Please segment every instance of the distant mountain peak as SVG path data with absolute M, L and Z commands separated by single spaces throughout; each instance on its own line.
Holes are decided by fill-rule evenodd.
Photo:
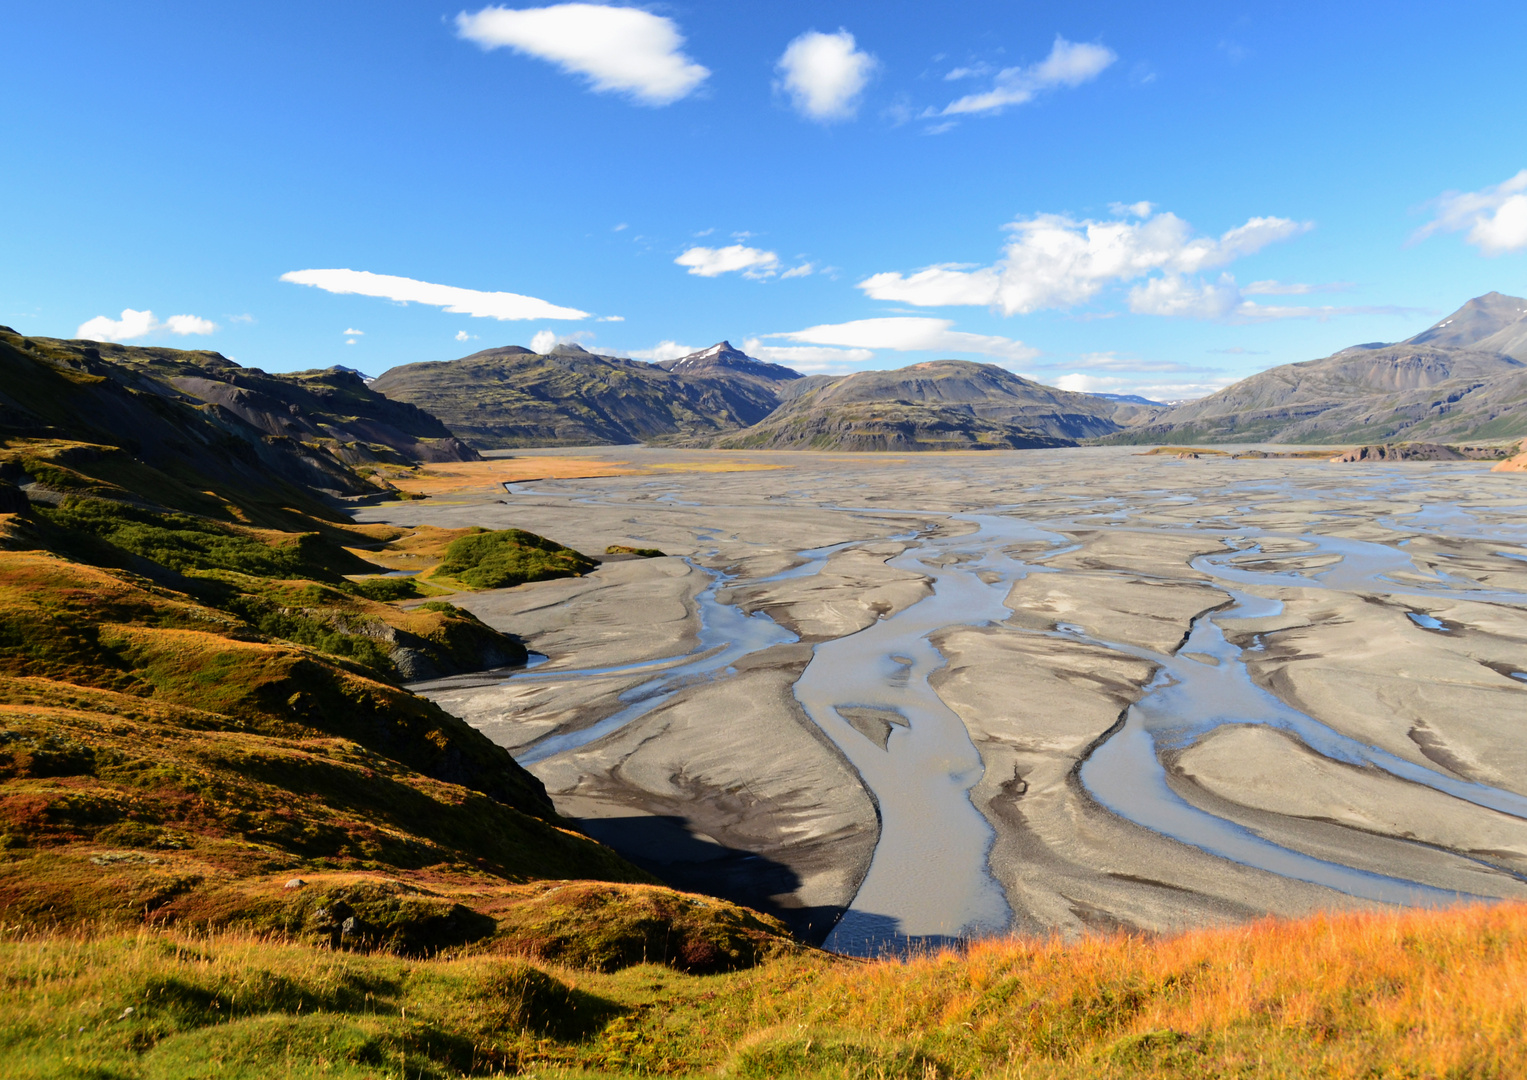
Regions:
M 758 360 L 733 347 L 729 341 L 723 340 L 710 347 L 673 360 L 658 362 L 657 367 L 678 374 L 697 374 L 710 370 L 722 369 L 776 382 L 801 378 L 801 374 L 787 367 Z
M 1457 310 L 1429 328 L 1403 343 L 1416 345 L 1425 344 L 1455 348 L 1474 348 L 1511 354 L 1522 339 L 1527 338 L 1527 300 L 1493 291 L 1470 300 Z

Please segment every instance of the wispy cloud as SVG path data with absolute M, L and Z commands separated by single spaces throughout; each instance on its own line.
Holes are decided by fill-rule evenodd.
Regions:
M 1118 59 L 1117 54 L 1102 45 L 1070 42 L 1058 35 L 1050 53 L 1044 60 L 1032 65 L 1006 68 L 998 72 L 990 89 L 960 97 L 943 108 L 928 114 L 946 117 L 997 113 L 1011 106 L 1026 104 L 1045 91 L 1065 87 L 1076 87 L 1097 77 Z M 964 77 L 977 73 L 967 67 L 951 72 L 948 78 Z
M 781 80 L 775 85 L 789 96 L 796 110 L 808 119 L 824 123 L 851 119 L 856 114 L 862 93 L 878 64 L 873 56 L 857 49 L 854 36 L 841 28 L 835 35 L 809 31 L 792 40 L 775 66 Z
M 788 279 L 809 276 L 813 274 L 816 269 L 813 263 L 808 262 L 786 270 L 780 275 L 781 279 Z
M 673 20 L 636 8 L 583 3 L 565 3 L 546 7 L 517 10 L 504 7 L 486 7 L 472 15 L 462 11 L 455 19 L 458 35 L 487 49 L 503 47 L 556 64 L 566 72 L 587 77 L 594 91 L 621 93 L 644 105 L 665 106 L 690 95 L 711 73 L 682 52 L 684 39 Z
M 741 272 L 747 277 L 756 279 L 772 276 L 777 273 L 780 260 L 776 253 L 746 246 L 741 243 L 720 248 L 697 246 L 689 248 L 674 260 L 676 264 L 688 268 L 688 274 L 704 277 L 716 277 L 726 273 Z
M 1090 300 L 1106 287 L 1160 272 L 1172 279 L 1165 284 L 1149 283 L 1138 308 L 1163 313 L 1167 307 L 1204 311 L 1223 299 L 1203 293 L 1216 286 L 1188 285 L 1182 277 L 1219 267 L 1312 228 L 1310 224 L 1274 217 L 1255 217 L 1215 238 L 1196 236 L 1186 221 L 1169 212 L 1153 213 L 1149 202 L 1115 206 L 1120 213 L 1112 220 L 1075 219 L 1063 214 L 1042 214 L 1016 220 L 1005 228 L 1011 235 L 1002 259 L 992 266 L 972 268 L 965 264 L 943 263 L 909 274 L 883 272 L 863 280 L 857 286 L 874 299 L 924 306 L 989 306 L 1009 316 L 1049 308 L 1069 308 Z M 1187 304 L 1182 294 L 1192 288 L 1199 292 L 1194 304 Z
M 1242 293 L 1246 295 L 1304 295 L 1346 292 L 1354 288 L 1356 284 L 1349 282 L 1334 282 L 1317 284 L 1280 282 L 1273 280 L 1262 280 L 1252 282 L 1241 288 Z
M 134 340 L 159 332 L 167 332 L 178 336 L 209 335 L 217 330 L 216 324 L 210 320 L 189 314 L 173 315 L 160 322 L 149 309 L 140 311 L 128 308 L 123 310 L 119 319 L 114 320 L 107 316 L 97 316 L 80 325 L 76 332 L 76 338 L 80 339 L 113 342 Z
M 536 298 L 508 292 L 488 292 L 431 283 L 408 278 L 346 269 L 308 269 L 281 274 L 281 281 L 316 287 L 332 293 L 360 295 L 387 299 L 401 303 L 413 302 L 440 307 L 449 313 L 506 320 L 549 319 L 579 320 L 590 317 L 587 312 L 555 305 Z
M 1466 232 L 1465 240 L 1478 248 L 1483 255 L 1492 256 L 1527 249 L 1527 168 L 1499 184 L 1474 192 L 1447 191 L 1435 200 L 1436 217 L 1412 236 L 1412 243 L 1438 232 Z
M 853 370 L 873 360 L 875 353 L 867 348 L 840 348 L 804 345 L 788 346 L 770 345 L 757 338 L 748 338 L 741 347 L 745 353 L 758 359 L 787 366 L 800 371 L 818 373 Z
M 662 341 L 650 349 L 633 350 L 628 353 L 629 357 L 656 363 L 677 359 L 687 356 L 700 350 L 692 346 L 680 344 L 671 339 Z
M 934 351 L 978 354 L 1018 362 L 1027 361 L 1040 354 L 1037 350 L 1015 339 L 954 331 L 952 320 L 925 317 L 903 316 L 859 320 L 836 324 L 823 324 L 796 331 L 761 335 L 766 338 L 784 338 L 804 344 L 869 349 L 890 349 L 896 351 Z

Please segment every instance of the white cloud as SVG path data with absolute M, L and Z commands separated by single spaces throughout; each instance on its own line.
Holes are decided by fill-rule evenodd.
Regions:
M 1025 104 L 1045 90 L 1078 86 L 1095 78 L 1119 58 L 1112 50 L 1100 45 L 1070 42 L 1058 36 L 1047 59 L 1029 66 L 1007 68 L 999 71 L 990 90 L 961 97 L 932 115 L 948 116 L 999 112 L 1009 106 Z
M 781 77 L 780 87 L 789 94 L 796 110 L 809 119 L 824 123 L 852 118 L 856 113 L 861 95 L 877 65 L 876 59 L 868 53 L 857 50 L 853 35 L 844 29 L 835 34 L 807 31 L 791 41 L 775 66 Z
M 1113 393 L 1122 392 L 1122 388 L 1127 385 L 1126 380 L 1118 377 L 1104 376 L 1096 376 L 1080 373 L 1071 373 L 1057 378 L 1053 384 L 1058 389 L 1075 392 L 1088 393 Z
M 1482 254 L 1492 256 L 1527 249 L 1527 168 L 1500 184 L 1474 192 L 1446 192 L 1436 200 L 1437 214 L 1435 219 L 1417 231 L 1412 240 L 1420 240 L 1434 233 L 1467 231 L 1465 239 L 1480 249 Z
M 1178 273 L 1150 279 L 1130 290 L 1129 309 L 1136 314 L 1185 317 L 1204 319 L 1222 319 L 1232 313 L 1242 302 L 1241 293 L 1230 274 L 1222 275 L 1218 282 L 1211 283 L 1190 281 Z
M 364 336 L 364 331 L 352 328 L 344 331 L 343 334 L 349 336 Z
M 874 351 L 864 348 L 838 348 L 818 346 L 779 346 L 767 345 L 757 338 L 750 338 L 744 342 L 742 348 L 745 353 L 758 359 L 787 366 L 802 371 L 815 372 L 842 370 L 866 363 L 874 358 Z
M 462 11 L 456 18 L 457 34 L 487 49 L 505 47 L 556 64 L 565 72 L 586 76 L 595 91 L 624 93 L 643 105 L 664 106 L 691 94 L 711 73 L 682 52 L 684 40 L 673 20 L 636 8 L 583 3 L 567 3 L 547 7 L 517 10 L 503 7 L 486 7 L 472 15 Z
M 690 274 L 705 277 L 715 277 L 725 273 L 741 271 L 746 277 L 757 279 L 771 276 L 777 272 L 779 257 L 773 252 L 736 244 L 721 248 L 690 247 L 674 260 L 675 264 L 687 267 Z
M 217 327 L 215 323 L 210 320 L 187 314 L 169 316 L 163 324 L 165 329 L 172 333 L 180 336 L 197 335 L 208 335 L 216 331 Z
M 597 322 L 625 322 L 625 317 L 617 315 L 612 315 L 610 316 L 604 316 L 596 319 Z
M 455 341 L 463 342 L 477 339 L 477 335 L 470 335 L 464 330 L 459 330 L 454 337 Z
M 535 334 L 532 338 L 529 346 L 532 351 L 539 354 L 548 353 L 557 344 L 557 336 L 554 331 L 547 329 Z
M 1133 219 L 1077 220 L 1065 215 L 1043 214 L 1015 221 L 1006 227 L 1011 235 L 1001 260 L 993 266 L 976 268 L 954 263 L 938 264 L 907 275 L 891 271 L 870 276 L 857 286 L 873 299 L 927 306 L 972 305 L 993 307 L 1006 315 L 1023 314 L 1046 308 L 1069 308 L 1089 300 L 1108 285 L 1139 279 L 1158 271 L 1170 276 L 1195 273 L 1225 265 L 1268 244 L 1305 232 L 1312 225 L 1274 217 L 1256 217 L 1216 238 L 1194 237 L 1190 225 L 1170 212 L 1149 215 L 1149 203 L 1118 207 Z M 1157 291 L 1182 287 L 1163 284 Z
M 346 269 L 310 269 L 284 273 L 279 280 L 319 288 L 332 293 L 379 297 L 403 303 L 414 302 L 441 307 L 449 313 L 506 320 L 551 319 L 577 320 L 589 317 L 586 312 L 551 304 L 544 300 L 507 292 L 486 292 L 430 283 L 407 278 Z
M 691 346 L 679 344 L 672 340 L 664 340 L 652 348 L 643 350 L 633 350 L 628 354 L 631 358 L 644 360 L 655 363 L 682 358 L 700 350 Z
M 809 276 L 815 272 L 815 268 L 814 264 L 809 262 L 784 271 L 780 276 L 783 279 L 788 279 Z
M 229 316 L 228 321 L 232 323 L 241 324 L 252 324 L 257 321 L 252 314 L 244 314 Z
M 952 320 L 924 317 L 901 316 L 859 320 L 838 324 L 824 324 L 797 331 L 762 335 L 773 338 L 784 338 L 807 344 L 869 349 L 885 348 L 900 351 L 937 351 L 975 353 L 1011 361 L 1026 361 L 1038 355 L 1038 350 L 1013 339 L 954 331 Z
M 1241 289 L 1244 295 L 1306 295 L 1318 293 L 1342 292 L 1349 291 L 1355 286 L 1350 282 L 1333 282 L 1320 284 L 1279 282 L 1274 280 L 1254 281 Z
M 1138 314 L 1226 320 L 1241 323 L 1290 319 L 1315 319 L 1323 321 L 1333 317 L 1358 314 L 1373 315 L 1408 315 L 1412 309 L 1392 306 L 1286 306 L 1262 305 L 1244 298 L 1244 292 L 1230 274 L 1223 274 L 1218 282 L 1190 281 L 1179 274 L 1150 279 L 1129 292 L 1129 310 Z
M 76 338 L 80 339 L 113 342 L 132 340 L 162 331 L 181 336 L 211 334 L 217 330 L 216 324 L 209 320 L 192 315 L 173 315 L 160 323 L 149 310 L 140 311 L 128 308 L 122 311 L 120 319 L 114 320 L 106 316 L 97 316 L 80 325 L 76 332 Z

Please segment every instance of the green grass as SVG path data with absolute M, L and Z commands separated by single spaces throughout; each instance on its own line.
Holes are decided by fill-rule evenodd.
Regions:
M 320 948 L 250 933 L 8 933 L 0 943 L 0 981 L 9 996 L 0 1016 L 0 1074 L 20 1080 L 85 1076 L 148 1080 L 219 1077 L 691 1076 L 865 1080 L 997 1077 L 1007 1080 L 1176 1080 L 1211 1077 L 1355 1080 L 1389 1077 L 1510 1080 L 1527 1074 L 1527 905 L 1502 904 L 1443 910 L 1351 914 L 1205 930 L 1169 937 L 1100 936 L 1079 941 L 997 940 L 908 960 L 849 961 L 802 949 L 732 973 L 700 975 L 648 963 L 606 972 L 464 948 L 421 958 Z
M 598 565 L 596 560 L 541 536 L 517 529 L 494 531 L 480 530 L 454 540 L 447 549 L 443 560 L 431 576 L 436 578 L 453 579 L 471 588 L 480 589 L 504 588 L 529 582 L 585 574 Z

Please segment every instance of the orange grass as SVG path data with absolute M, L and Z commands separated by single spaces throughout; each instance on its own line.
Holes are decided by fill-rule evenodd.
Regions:
M 1018 1061 L 1096 1062 L 1089 1076 L 1142 1075 L 1113 1058 L 1138 1055 L 1141 1045 L 1192 1052 L 1173 1066 L 1173 1075 L 1527 1077 L 1527 904 L 1496 904 L 1432 911 L 1322 914 L 1296 922 L 1268 920 L 1240 927 L 1204 929 L 1164 938 L 1116 936 L 1075 941 L 994 940 L 904 963 L 889 960 L 842 970 L 810 990 L 815 1006 L 799 1000 L 777 1018 L 880 1033 L 929 1046 L 940 1058 L 967 1057 L 968 1065 L 1015 1076 Z

